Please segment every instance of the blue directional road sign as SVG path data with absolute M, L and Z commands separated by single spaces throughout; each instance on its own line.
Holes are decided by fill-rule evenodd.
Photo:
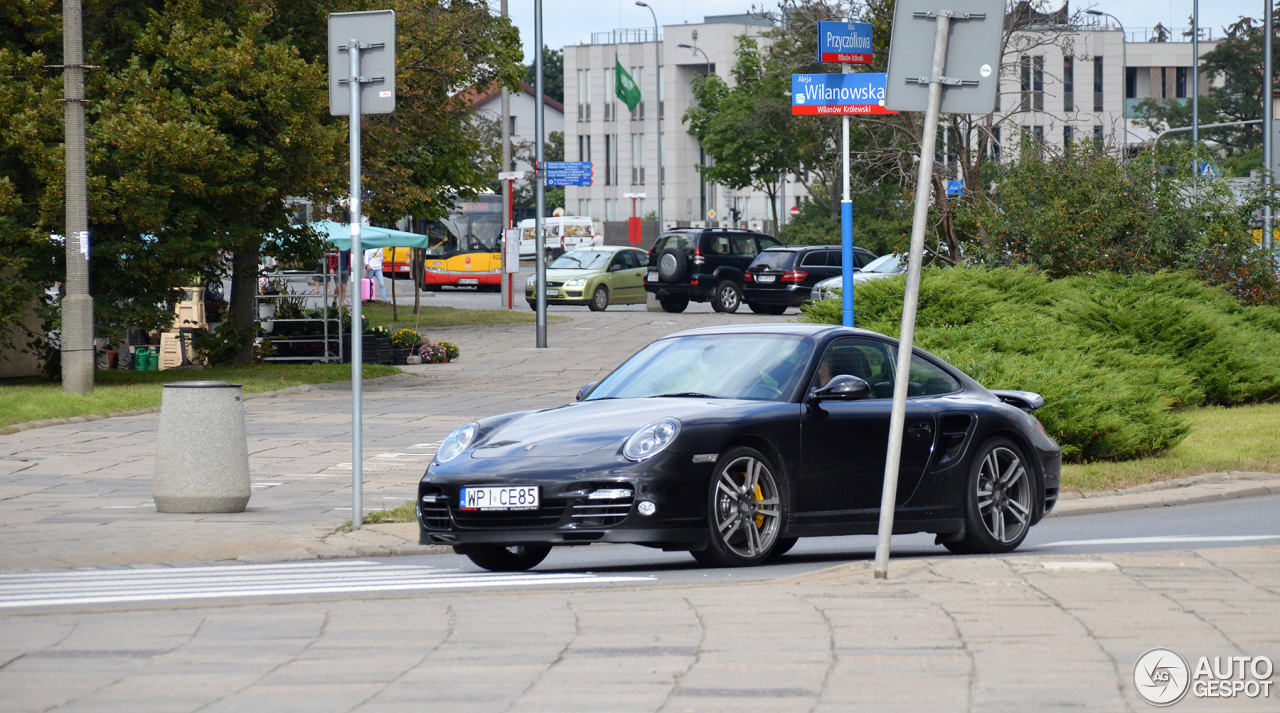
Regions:
M 593 171 L 591 162 L 544 162 L 545 184 L 551 186 L 592 186 Z
M 792 74 L 792 115 L 886 114 L 896 114 L 884 107 L 885 86 L 885 73 L 854 73 L 850 74 Z
M 871 23 L 822 21 L 818 23 L 818 39 L 819 61 L 830 63 L 857 63 L 868 64 L 872 62 L 872 27 Z

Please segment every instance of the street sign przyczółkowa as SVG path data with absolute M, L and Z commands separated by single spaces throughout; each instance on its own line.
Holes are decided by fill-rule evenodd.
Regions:
M 818 37 L 819 61 L 826 63 L 848 63 L 869 64 L 873 60 L 872 37 L 872 27 L 871 23 L 820 21 L 818 25 Z

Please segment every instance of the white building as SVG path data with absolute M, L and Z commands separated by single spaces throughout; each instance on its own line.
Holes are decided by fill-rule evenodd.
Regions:
M 651 30 L 617 30 L 593 34 L 589 43 L 564 47 L 565 123 L 565 160 L 592 161 L 594 174 L 592 187 L 566 187 L 566 210 L 574 215 L 588 215 L 598 220 L 623 220 L 632 216 L 633 202 L 625 194 L 645 193 L 645 198 L 635 200 L 635 215 L 657 213 L 657 179 L 658 153 L 662 151 L 664 172 L 664 218 L 668 224 L 716 223 L 729 217 L 729 208 L 737 207 L 743 224 L 773 219 L 766 193 L 750 189 L 735 191 L 703 182 L 697 168 L 706 159 L 681 118 L 694 101 L 692 78 L 712 72 L 730 82 L 738 36 L 759 37 L 772 27 L 759 18 L 743 15 L 707 16 L 702 23 L 664 26 L 660 42 L 654 43 Z M 614 61 L 619 61 L 641 88 L 642 102 L 633 114 L 615 97 Z M 806 194 L 802 186 L 790 180 L 786 187 L 786 205 L 793 205 Z M 661 69 L 657 62 L 658 45 L 662 56 Z M 697 49 L 680 48 L 681 43 Z
M 1063 37 L 1065 46 L 1043 45 L 1004 57 L 1005 66 L 1015 68 L 1014 76 L 1004 75 L 997 115 L 1006 118 L 997 141 L 1015 150 L 1018 137 L 1011 136 L 1019 126 L 1031 137 L 1046 144 L 1061 147 L 1074 141 L 1093 140 L 1115 149 L 1123 145 L 1126 127 L 1129 148 L 1154 138 L 1154 133 L 1136 123 L 1135 107 L 1148 97 L 1164 101 L 1191 102 L 1193 61 L 1192 44 L 1177 28 L 1162 41 L 1131 41 L 1154 36 L 1149 28 L 1130 29 L 1127 42 L 1119 27 L 1106 23 L 1068 31 Z M 1213 50 L 1219 42 L 1204 39 L 1198 44 L 1201 56 Z M 1207 93 L 1211 80 L 1202 73 L 1199 85 L 1201 97 Z M 1051 28 L 1046 33 L 1060 32 Z
M 535 129 L 536 95 L 534 87 L 521 82 L 522 91 L 510 93 L 510 111 L 509 120 L 512 146 L 516 146 L 522 142 L 534 143 Z M 545 133 L 548 137 L 552 132 L 564 131 L 565 127 L 563 104 L 544 94 L 544 108 Z M 502 112 L 501 91 L 496 89 L 476 98 L 474 106 L 477 113 L 493 120 L 500 120 Z M 517 161 L 513 150 L 512 165 L 502 169 L 506 171 L 532 172 L 532 166 L 525 161 Z

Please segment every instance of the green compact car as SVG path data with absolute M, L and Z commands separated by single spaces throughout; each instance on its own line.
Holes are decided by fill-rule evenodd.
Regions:
M 586 305 L 593 311 L 603 311 L 611 304 L 642 304 L 646 302 L 646 293 L 643 285 L 648 255 L 634 247 L 600 246 L 575 250 L 565 253 L 548 266 L 546 274 L 546 302 L 553 305 Z M 526 282 L 526 299 L 532 310 L 536 308 L 536 277 L 530 276 Z

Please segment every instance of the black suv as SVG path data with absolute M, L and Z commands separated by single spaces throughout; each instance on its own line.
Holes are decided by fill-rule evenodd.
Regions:
M 649 253 L 648 270 L 645 281 L 645 290 L 656 295 L 666 312 L 682 312 L 690 301 L 704 302 L 709 301 L 717 312 L 735 312 L 741 304 L 745 272 L 761 250 L 782 245 L 775 238 L 761 233 L 737 229 L 711 228 L 676 229 L 661 235 Z
M 798 246 L 770 248 L 764 251 L 757 257 L 744 274 L 744 300 L 755 313 L 780 315 L 789 307 L 798 306 L 811 298 L 811 290 L 816 283 L 842 274 L 842 251 L 840 246 Z M 876 255 L 864 249 L 854 247 L 854 269 L 859 269 L 876 259 Z

